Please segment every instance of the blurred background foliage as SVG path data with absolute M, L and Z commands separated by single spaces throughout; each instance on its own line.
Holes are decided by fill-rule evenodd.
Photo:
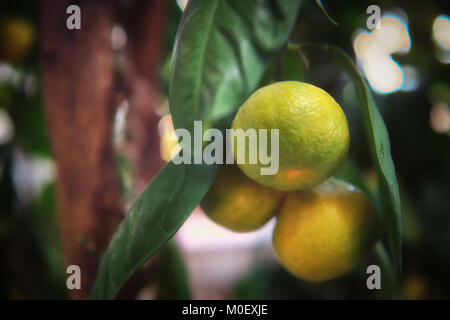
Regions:
M 433 20 L 440 14 L 448 14 L 449 1 L 386 1 L 323 1 L 327 11 L 340 25 L 336 27 L 330 23 L 313 1 L 305 1 L 292 34 L 292 42 L 314 42 L 334 44 L 342 48 L 354 58 L 353 40 L 356 31 L 366 25 L 366 8 L 372 4 L 378 4 L 383 12 L 399 8 L 407 15 L 412 47 L 408 54 L 394 57 L 399 64 L 414 66 L 418 75 L 418 86 L 413 90 L 374 95 L 388 128 L 403 202 L 404 235 L 403 240 L 403 276 L 399 287 L 385 287 L 380 291 L 367 291 L 365 267 L 332 281 L 320 284 L 310 284 L 294 278 L 276 263 L 260 263 L 235 282 L 227 298 L 250 299 L 381 298 L 431 299 L 450 298 L 450 118 L 449 114 L 450 92 L 449 64 L 439 61 L 432 35 Z M 0 8 L 0 33 L 5 31 L 7 23 L 13 19 L 20 30 L 12 39 L 30 38 L 30 45 L 16 58 L 5 52 L 5 48 L 14 44 L 4 42 L 8 37 L 1 33 L 0 96 L 0 298 L 13 299 L 39 298 L 43 299 L 66 298 L 64 261 L 59 238 L 55 194 L 55 170 L 47 137 L 40 86 L 39 29 L 39 3 L 34 0 L 1 1 Z M 362 185 L 369 190 L 375 190 L 374 175 L 365 141 L 353 85 L 341 69 L 325 56 L 308 57 L 299 63 L 299 57 L 288 53 L 283 57 L 282 65 L 275 65 L 275 78 L 304 80 L 319 84 L 322 88 L 331 93 L 344 109 L 349 119 L 351 134 L 350 158 L 362 177 Z M 185 285 L 185 266 L 172 242 L 162 254 L 159 271 L 159 298 L 189 298 L 189 290 Z M 182 13 L 175 0 L 168 2 L 164 50 L 160 68 L 161 94 L 168 97 L 170 59 L 175 35 Z M 378 261 L 374 255 L 369 258 L 369 263 Z

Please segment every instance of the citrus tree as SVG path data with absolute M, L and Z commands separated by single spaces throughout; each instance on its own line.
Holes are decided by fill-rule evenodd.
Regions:
M 170 83 L 169 106 L 175 129 L 184 129 L 194 135 L 194 121 L 202 121 L 204 127 L 225 130 L 235 126 L 243 128 L 254 125 L 235 116 L 239 109 L 253 103 L 249 99 L 270 100 L 265 94 L 255 98 L 254 92 L 276 81 L 302 79 L 293 70 L 304 70 L 302 56 L 315 55 L 318 51 L 347 73 L 355 87 L 362 116 L 360 120 L 365 129 L 365 138 L 370 149 L 370 155 L 377 174 L 378 190 L 367 195 L 348 187 L 348 183 L 362 188 L 358 171 L 349 160 L 344 160 L 349 143 L 345 134 L 337 142 L 341 147 L 335 158 L 320 174 L 314 184 L 322 182 L 337 170 L 343 160 L 345 170 L 337 171 L 336 176 L 348 182 L 331 180 L 306 194 L 289 193 L 279 214 L 279 221 L 274 236 L 274 244 L 280 258 L 287 269 L 302 278 L 320 280 L 336 275 L 323 270 L 316 270 L 313 265 L 292 265 L 292 254 L 286 248 L 298 247 L 307 248 L 310 244 L 298 238 L 287 246 L 282 233 L 290 233 L 292 219 L 305 220 L 314 228 L 330 223 L 332 218 L 326 211 L 314 209 L 321 206 L 322 201 L 335 201 L 337 207 L 359 217 L 361 212 L 370 212 L 355 224 L 344 224 L 344 229 L 355 230 L 362 226 L 375 224 L 376 215 L 371 213 L 377 211 L 381 223 L 379 229 L 369 231 L 364 239 L 349 239 L 350 243 L 335 243 L 336 246 L 353 248 L 347 262 L 336 266 L 338 273 L 348 271 L 360 257 L 360 252 L 373 245 L 379 230 L 382 236 L 382 240 L 377 246 L 380 262 L 394 283 L 401 270 L 401 206 L 395 170 L 391 155 L 388 132 L 368 86 L 350 57 L 341 48 L 321 43 L 291 43 L 290 34 L 302 5 L 300 0 L 245 1 L 233 0 L 190 0 L 183 14 L 174 44 L 170 67 Z M 277 189 L 296 189 L 299 185 L 284 179 L 275 183 L 256 180 L 250 168 L 222 169 L 220 164 L 176 164 L 172 161 L 164 166 L 136 201 L 115 233 L 103 257 L 91 295 L 95 299 L 113 299 L 126 281 L 174 235 L 197 205 L 201 204 L 213 220 L 239 231 L 253 230 L 264 224 L 277 210 L 282 192 L 267 192 L 266 188 L 271 186 Z M 246 174 L 251 180 L 235 179 L 242 189 L 234 188 L 235 194 L 248 189 L 268 195 L 261 204 L 268 210 L 261 216 L 250 220 L 244 209 L 236 219 L 244 219 L 245 223 L 237 223 L 223 216 L 229 209 L 220 195 L 228 188 L 220 183 L 222 170 L 238 170 L 224 175 L 233 184 L 233 176 Z M 346 121 L 341 109 L 330 101 L 330 109 L 324 111 L 335 113 L 346 125 Z M 309 96 L 316 94 L 315 89 L 308 89 L 302 94 Z M 306 204 L 311 212 L 309 217 L 302 213 Z M 335 200 L 336 191 L 346 200 Z M 298 157 L 284 150 L 282 156 Z M 316 195 L 323 195 L 321 199 L 310 198 Z M 301 121 L 311 122 L 306 115 Z M 234 203 L 236 195 L 228 195 Z M 315 1 L 325 13 L 320 1 Z M 291 121 L 287 126 L 296 127 Z M 332 24 L 336 22 L 327 16 Z M 335 188 L 330 192 L 326 187 Z

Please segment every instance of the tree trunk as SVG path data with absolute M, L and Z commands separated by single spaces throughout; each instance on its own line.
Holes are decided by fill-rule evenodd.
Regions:
M 121 190 L 115 166 L 115 158 L 111 139 L 112 135 L 112 119 L 114 114 L 113 93 L 113 57 L 110 40 L 113 17 L 112 1 L 90 0 L 81 0 L 77 2 L 81 9 L 81 30 L 67 30 L 66 25 L 67 14 L 65 9 L 74 1 L 60 0 L 41 0 L 41 36 L 43 93 L 48 129 L 57 170 L 57 185 L 60 226 L 67 265 L 78 265 L 81 269 L 81 290 L 73 290 L 69 293 L 73 299 L 87 298 L 95 277 L 100 258 L 112 234 L 123 216 L 121 198 Z

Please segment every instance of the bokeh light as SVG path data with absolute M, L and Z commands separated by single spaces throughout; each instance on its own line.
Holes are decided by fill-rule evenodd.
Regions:
M 127 35 L 125 29 L 120 25 L 115 24 L 112 28 L 111 33 L 111 45 L 114 50 L 120 50 L 124 48 L 126 46 L 127 42 Z
M 409 65 L 404 65 L 406 66 L 402 66 L 404 75 L 404 79 L 403 84 L 401 88 L 401 91 L 407 92 L 416 90 L 419 86 L 420 82 L 420 76 L 419 72 L 416 67 Z
M 7 143 L 13 138 L 14 134 L 14 126 L 12 121 L 9 115 L 4 109 L 0 108 L 0 145 L 6 144 Z
M 113 135 L 113 140 L 116 150 L 120 150 L 125 144 L 127 131 L 126 125 L 129 107 L 129 103 L 128 99 L 123 99 L 117 107 L 114 120 Z
M 447 104 L 446 104 L 442 102 L 438 102 L 440 103 L 435 103 L 432 107 L 430 113 L 430 124 L 433 130 L 438 133 L 450 133 L 450 109 Z
M 450 19 L 448 15 L 440 15 L 434 20 L 433 27 L 433 36 L 436 42 L 440 45 L 447 48 L 450 48 Z
M 272 248 L 271 242 L 273 229 L 275 225 L 275 218 L 258 231 L 243 233 L 236 233 L 228 230 L 211 221 L 198 207 L 175 235 L 175 240 L 179 246 L 185 258 L 190 281 L 193 285 L 193 299 L 222 299 L 228 295 L 238 280 L 261 263 L 267 265 L 276 263 L 275 254 Z
M 158 129 L 160 137 L 160 153 L 161 157 L 164 161 L 168 162 L 172 159 L 174 154 L 178 153 L 181 148 L 179 147 L 177 138 L 174 129 L 170 114 L 161 118 L 158 124 Z
M 401 54 L 408 53 L 412 45 L 407 22 L 406 14 L 395 13 L 391 12 L 384 15 L 380 21 L 376 29 L 370 33 L 366 31 L 359 31 L 354 40 L 354 48 L 358 59 L 362 65 L 366 76 L 372 88 L 379 93 L 388 93 L 398 91 L 403 87 L 404 77 L 404 70 L 391 56 L 392 53 Z
M 176 0 L 177 3 L 179 7 L 182 11 L 184 11 L 189 0 Z
M 446 64 L 450 63 L 450 20 L 448 15 L 440 15 L 436 17 L 433 23 L 433 34 L 432 34 L 434 42 L 436 43 L 435 54 L 437 59 L 442 63 Z

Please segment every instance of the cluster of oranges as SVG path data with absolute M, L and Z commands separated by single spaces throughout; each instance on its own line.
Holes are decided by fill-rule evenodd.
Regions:
M 244 102 L 233 121 L 232 129 L 279 129 L 279 171 L 273 175 L 260 175 L 262 163 L 229 165 L 223 165 L 213 185 L 201 203 L 202 209 L 212 220 L 226 228 L 238 232 L 255 231 L 276 215 L 277 222 L 273 234 L 273 244 L 281 264 L 299 278 L 311 281 L 324 281 L 341 275 L 357 266 L 372 249 L 379 236 L 379 224 L 376 211 L 366 195 L 356 187 L 332 177 L 346 157 L 349 145 L 349 134 L 347 120 L 341 108 L 327 92 L 310 84 L 293 81 L 273 83 L 258 90 Z M 243 150 L 235 150 L 235 156 L 241 152 L 248 153 L 248 143 Z

